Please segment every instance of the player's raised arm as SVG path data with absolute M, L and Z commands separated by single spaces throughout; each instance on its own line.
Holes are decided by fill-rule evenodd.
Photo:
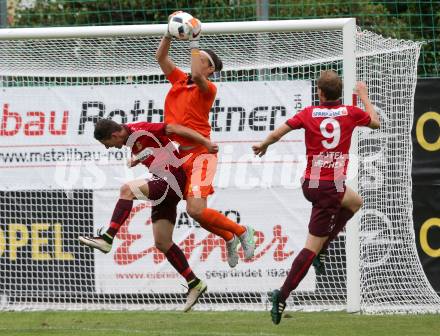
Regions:
M 364 105 L 365 106 L 365 110 L 369 115 L 371 119 L 370 123 L 366 126 L 373 129 L 376 129 L 380 127 L 380 121 L 377 113 L 373 105 L 369 99 L 368 94 L 368 90 L 366 84 L 363 82 L 357 82 L 355 90 L 356 93 Z
M 199 133 L 191 129 L 181 125 L 175 124 L 167 124 L 165 131 L 167 135 L 174 134 L 181 136 L 200 144 L 207 148 L 209 152 L 214 154 L 218 152 L 218 144 L 212 143 L 209 139 L 204 137 Z
M 292 128 L 286 124 L 283 124 L 268 135 L 266 139 L 264 141 L 257 145 L 252 146 L 255 155 L 257 155 L 261 157 L 266 153 L 268 146 L 278 141 L 286 134 L 292 130 Z
M 207 68 L 205 63 L 210 61 L 205 57 L 201 57 L 201 51 L 199 48 L 199 41 L 201 33 L 201 23 L 198 19 L 194 18 L 188 23 L 190 30 L 189 39 L 190 43 L 191 55 L 191 77 L 194 82 L 202 91 L 206 91 L 208 88 L 208 79 L 207 81 L 208 74 L 206 70 Z M 209 66 L 213 67 L 213 63 Z M 215 71 L 212 68 L 211 72 Z
M 162 70 L 165 76 L 167 76 L 173 71 L 176 66 L 170 58 L 169 55 L 169 51 L 172 39 L 172 37 L 168 30 L 168 26 L 167 29 L 162 39 L 156 52 L 156 59 Z M 180 12 L 174 12 L 169 16 L 168 21 L 176 14 Z

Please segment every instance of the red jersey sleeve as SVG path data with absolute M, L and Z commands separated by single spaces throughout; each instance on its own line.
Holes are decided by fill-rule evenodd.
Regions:
M 367 113 L 361 109 L 355 106 L 351 106 L 351 111 L 350 111 L 353 118 L 354 122 L 356 126 L 366 126 L 371 122 L 371 118 L 368 113 Z
M 166 135 L 166 123 L 159 123 L 141 122 L 137 122 L 135 123 L 127 124 L 127 125 L 133 132 L 136 131 L 146 131 L 151 133 L 155 136 L 157 136 L 157 137 Z
M 304 120 L 303 116 L 305 112 L 305 108 L 297 113 L 291 118 L 286 121 L 286 124 L 293 129 L 299 129 L 304 127 Z
M 167 78 L 170 82 L 172 84 L 176 83 L 177 81 L 184 80 L 187 78 L 187 74 L 185 73 L 177 67 L 175 67 L 173 71 L 167 76 Z

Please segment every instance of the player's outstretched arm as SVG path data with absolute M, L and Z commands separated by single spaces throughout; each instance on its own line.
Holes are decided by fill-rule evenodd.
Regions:
M 202 61 L 200 55 L 199 45 L 199 41 L 201 34 L 201 23 L 198 19 L 194 18 L 189 24 L 190 29 L 190 33 L 189 37 L 191 52 L 191 75 L 194 82 L 202 91 L 206 91 L 208 88 L 208 83 L 207 79 L 203 73 L 203 66 Z
M 260 158 L 261 157 L 266 153 L 268 146 L 278 141 L 286 134 L 292 130 L 293 129 L 286 124 L 283 124 L 268 135 L 266 139 L 264 141 L 257 145 L 252 146 L 253 151 L 256 156 L 257 154 Z
M 368 90 L 366 84 L 363 82 L 357 82 L 355 90 L 356 93 L 364 105 L 366 111 L 369 115 L 371 119 L 370 123 L 367 125 L 369 128 L 376 129 L 380 127 L 380 120 L 378 115 L 373 105 L 369 99 L 368 94 Z
M 204 137 L 199 133 L 191 129 L 181 125 L 175 124 L 167 124 L 165 130 L 167 135 L 174 134 L 184 137 L 190 140 L 202 145 L 207 148 L 209 152 L 214 154 L 218 152 L 218 145 L 212 142 L 207 138 Z
M 169 55 L 169 51 L 172 39 L 172 37 L 169 32 L 168 27 L 162 39 L 156 52 L 156 59 L 162 70 L 165 76 L 167 76 L 173 71 L 176 66 L 170 58 Z M 168 18 L 168 23 L 172 17 L 176 14 L 182 12 L 180 11 L 171 14 Z

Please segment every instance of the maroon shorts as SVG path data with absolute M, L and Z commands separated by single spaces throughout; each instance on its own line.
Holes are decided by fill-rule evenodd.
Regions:
M 306 179 L 302 185 L 303 193 L 306 199 L 313 204 L 309 226 L 309 233 L 315 236 L 322 237 L 328 236 L 333 229 L 336 222 L 337 216 L 341 207 L 341 202 L 345 192 L 345 184 L 343 184 L 343 190 L 338 192 L 334 181 L 314 181 L 319 182 L 318 185 L 310 184 L 310 180 Z
M 150 180 L 148 181 L 149 195 L 149 199 L 153 201 L 151 220 L 154 222 L 160 219 L 166 219 L 170 221 L 174 224 L 177 216 L 177 205 L 183 195 L 186 183 L 186 174 L 180 166 L 179 168 L 168 172 L 167 176 L 164 178 L 155 176 Z

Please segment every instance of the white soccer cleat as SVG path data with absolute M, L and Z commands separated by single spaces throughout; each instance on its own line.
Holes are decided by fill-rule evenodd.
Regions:
M 195 287 L 188 290 L 186 304 L 183 311 L 188 312 L 197 302 L 199 298 L 207 289 L 207 285 L 201 280 L 199 280 L 199 282 Z
M 104 240 L 102 237 L 91 237 L 79 236 L 79 241 L 83 244 L 89 246 L 89 247 L 97 249 L 104 253 L 107 253 L 111 251 L 112 245 Z
M 230 241 L 226 241 L 227 255 L 227 260 L 230 267 L 233 268 L 238 264 L 238 259 L 239 259 L 237 251 L 237 247 L 240 241 L 234 234 L 234 238 Z
M 249 260 L 250 259 L 254 256 L 255 246 L 254 234 L 255 232 L 253 228 L 249 226 L 246 226 L 246 232 L 239 236 L 239 239 L 241 243 L 244 253 L 245 260 Z

